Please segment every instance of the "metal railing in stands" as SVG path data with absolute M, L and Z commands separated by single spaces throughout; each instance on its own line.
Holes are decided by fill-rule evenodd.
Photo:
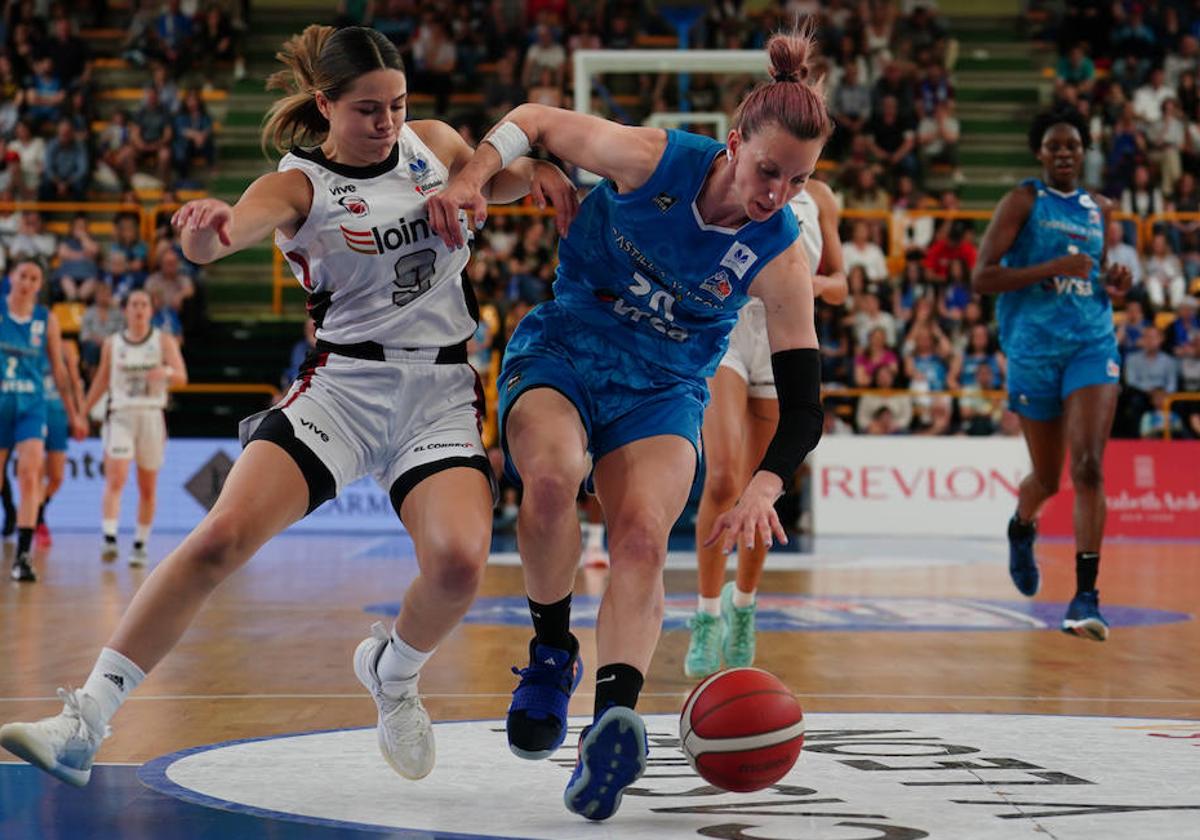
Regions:
M 219 382 L 215 383 L 189 383 L 185 385 L 171 388 L 171 393 L 199 394 L 262 394 L 268 396 L 272 396 L 280 392 L 278 387 L 267 384 Z
M 1200 403 L 1200 392 L 1177 392 L 1177 393 L 1165 395 L 1164 404 L 1162 411 L 1163 415 L 1163 438 L 1168 440 L 1172 439 L 1172 434 L 1170 426 L 1170 414 L 1176 402 L 1195 402 Z

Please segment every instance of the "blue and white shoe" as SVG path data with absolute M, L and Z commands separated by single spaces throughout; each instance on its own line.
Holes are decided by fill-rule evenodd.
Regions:
M 513 666 L 512 672 L 520 677 L 507 713 L 506 729 L 510 750 L 519 757 L 531 760 L 545 759 L 554 754 L 565 741 L 569 701 L 584 673 L 577 640 L 572 634 L 570 651 L 537 644 L 536 638 L 530 641 L 530 665 L 522 670 Z
M 109 727 L 102 722 L 98 705 L 94 699 L 82 691 L 59 688 L 56 693 L 64 702 L 63 711 L 57 715 L 31 723 L 9 723 L 0 728 L 0 746 L 34 766 L 73 786 L 82 787 L 89 781 L 95 755 L 101 743 L 110 733 Z
M 564 793 L 564 801 L 567 809 L 589 819 L 599 821 L 611 817 L 619 807 L 624 790 L 645 773 L 648 757 L 648 740 L 643 719 L 632 709 L 621 706 L 611 706 L 604 710 L 594 724 L 584 729 L 580 736 L 577 763 Z
M 1108 623 L 1099 612 L 1099 594 L 1096 589 L 1077 593 L 1071 602 L 1062 623 L 1062 632 L 1097 641 L 1105 641 L 1108 637 Z
M 1028 597 L 1036 596 L 1040 588 L 1040 574 L 1034 554 L 1033 548 L 1036 537 L 1036 524 L 1032 522 L 1027 524 L 1020 523 L 1015 514 L 1010 520 L 1008 526 L 1009 556 L 1009 570 L 1011 579 L 1020 593 Z

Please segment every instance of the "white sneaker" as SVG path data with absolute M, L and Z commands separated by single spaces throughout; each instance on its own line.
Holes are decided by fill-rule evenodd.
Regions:
M 421 779 L 430 773 L 435 763 L 435 744 L 431 719 L 417 695 L 417 676 L 401 681 L 382 682 L 377 673 L 377 664 L 390 638 L 382 623 L 377 622 L 370 627 L 372 635 L 361 642 L 356 650 L 354 661 L 355 674 L 375 700 L 379 710 L 377 733 L 379 747 L 384 758 L 397 773 L 409 779 Z
M 81 691 L 58 688 L 56 693 L 64 702 L 64 709 L 60 714 L 31 723 L 9 723 L 0 728 L 0 745 L 29 763 L 74 786 L 83 787 L 89 781 L 94 757 L 102 741 L 111 734 L 111 730 L 100 722 L 100 712 L 95 700 Z
M 102 540 L 101 556 L 101 560 L 106 563 L 114 562 L 118 556 L 118 547 L 116 541 Z
M 134 546 L 131 551 L 128 561 L 129 567 L 144 567 L 148 559 L 148 555 L 144 546 Z

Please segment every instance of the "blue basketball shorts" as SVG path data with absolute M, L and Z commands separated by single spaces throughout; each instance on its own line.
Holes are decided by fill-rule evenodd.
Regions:
M 677 435 L 692 443 L 699 462 L 701 426 L 708 393 L 704 379 L 688 380 L 653 365 L 639 355 L 629 352 L 552 301 L 538 306 L 522 320 L 508 344 L 498 382 L 501 443 L 505 453 L 505 474 L 514 483 L 520 485 L 520 478 L 508 452 L 505 430 L 508 413 L 522 394 L 537 388 L 555 389 L 574 405 L 586 433 L 593 464 L 610 452 L 635 441 L 661 435 Z
M 1008 356 L 1008 378 L 1009 408 L 1020 415 L 1034 420 L 1049 421 L 1061 416 L 1065 399 L 1073 392 L 1088 386 L 1120 383 L 1120 358 L 1115 341 L 1111 339 L 1085 345 L 1079 345 L 1057 352 L 1024 354 L 1019 351 Z
M 32 399 L 10 395 L 0 395 L 0 449 L 11 450 L 19 443 L 31 439 L 45 439 L 47 432 L 47 413 L 45 401 L 40 398 Z
M 69 423 L 64 404 L 59 400 L 47 401 L 46 420 L 45 451 L 50 452 L 65 452 L 68 446 L 69 430 Z

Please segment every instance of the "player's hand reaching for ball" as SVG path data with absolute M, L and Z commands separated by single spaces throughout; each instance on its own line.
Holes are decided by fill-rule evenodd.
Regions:
M 462 177 L 453 177 L 442 191 L 428 199 L 426 207 L 432 230 L 442 239 L 446 246 L 453 249 L 463 247 L 466 243 L 465 234 L 459 222 L 459 210 L 468 210 L 473 214 L 475 227 L 481 229 L 487 217 L 487 202 L 479 188 Z
M 216 235 L 221 245 L 228 246 L 232 244 L 229 229 L 233 214 L 231 206 L 220 199 L 206 198 L 188 202 L 178 209 L 172 217 L 171 224 L 183 234 L 190 232 L 194 234 L 209 232 Z
M 1081 253 L 1074 253 L 1059 257 L 1053 261 L 1055 275 L 1084 278 L 1088 277 L 1092 269 L 1093 261 L 1089 255 Z
M 781 480 L 776 474 L 758 470 L 753 476 L 734 508 L 718 516 L 705 542 L 706 548 L 719 542 L 723 553 L 728 554 L 738 545 L 750 549 L 761 543 L 769 548 L 774 538 L 787 545 L 787 536 L 773 506 L 781 491 Z
M 529 193 L 538 209 L 544 209 L 548 204 L 555 209 L 555 226 L 560 237 L 566 236 L 578 210 L 579 202 L 576 188 L 569 178 L 556 166 L 544 161 L 536 161 L 534 165 L 534 172 Z

